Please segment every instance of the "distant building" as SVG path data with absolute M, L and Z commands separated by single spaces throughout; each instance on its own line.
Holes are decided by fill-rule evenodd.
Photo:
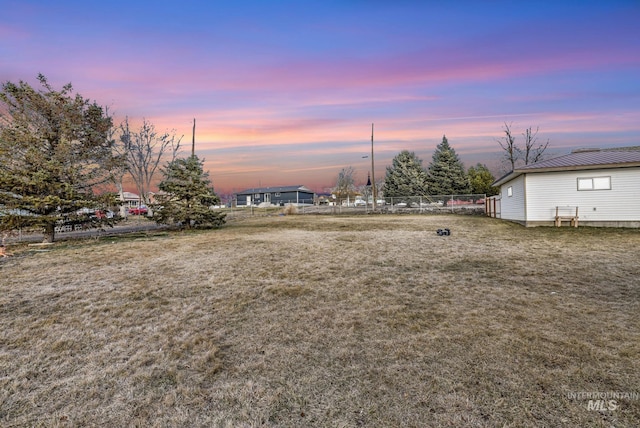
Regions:
M 128 192 L 123 192 L 124 201 L 121 202 L 123 202 L 122 206 L 126 208 L 132 208 L 137 207 L 141 204 L 145 204 L 144 203 L 138 195 L 134 193 Z
M 296 185 L 294 186 L 266 187 L 245 189 L 241 192 L 236 193 L 236 206 L 241 207 L 257 206 L 284 205 L 290 204 L 297 205 L 313 205 L 315 195 L 313 191 L 302 185 Z

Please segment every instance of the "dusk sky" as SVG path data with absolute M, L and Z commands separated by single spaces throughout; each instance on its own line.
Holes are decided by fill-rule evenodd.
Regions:
M 496 174 L 500 172 L 498 139 L 506 122 L 520 139 L 527 126 L 539 127 L 539 140 L 550 140 L 551 153 L 562 154 L 579 147 L 611 147 L 640 145 L 640 1 L 407 1 L 403 0 L 287 1 L 67 1 L 0 0 L 0 82 L 24 80 L 36 86 L 38 73 L 43 73 L 56 88 L 70 82 L 78 93 L 111 109 L 118 123 L 127 115 L 134 124 L 148 118 L 160 131 L 171 130 L 183 136 L 185 154 L 189 154 L 193 119 L 197 120 L 196 151 L 203 158 L 217 192 L 226 193 L 256 186 L 303 185 L 322 193 L 334 186 L 340 169 L 353 165 L 358 183 L 365 183 L 370 167 L 371 124 L 375 122 L 376 179 L 383 179 L 386 165 L 403 149 L 415 151 L 426 167 L 444 134 L 468 168 L 477 162 L 486 163 Z

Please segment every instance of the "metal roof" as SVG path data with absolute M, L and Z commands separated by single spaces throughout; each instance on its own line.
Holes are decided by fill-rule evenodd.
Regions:
M 527 173 L 533 173 L 567 171 L 612 168 L 633 167 L 640 166 L 640 146 L 627 147 L 604 149 L 581 149 L 575 150 L 568 154 L 514 169 L 513 171 L 498 179 L 493 185 L 498 186 L 512 180 L 520 175 Z
M 526 166 L 518 169 L 527 171 L 544 168 L 558 168 L 569 169 L 580 166 L 604 166 L 611 165 L 622 166 L 627 163 L 640 163 L 640 147 L 633 147 L 635 148 L 619 149 L 587 150 L 588 149 L 579 150 L 575 150 L 569 154 L 558 157 Z
M 302 185 L 296 185 L 292 186 L 284 186 L 270 187 L 250 188 L 236 193 L 239 194 L 247 194 L 264 193 L 287 192 L 303 191 L 304 192 L 313 193 L 313 191 Z

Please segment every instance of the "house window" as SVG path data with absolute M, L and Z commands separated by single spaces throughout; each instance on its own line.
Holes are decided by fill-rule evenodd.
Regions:
M 611 179 L 610 175 L 605 177 L 593 177 L 577 178 L 577 190 L 581 191 L 592 190 L 611 190 Z
M 258 193 L 254 194 L 254 199 L 260 199 L 260 195 L 261 194 Z
M 513 195 L 513 191 L 512 186 L 509 186 L 507 189 L 507 195 L 508 197 L 512 197 Z
M 276 192 L 275 195 L 276 199 L 278 197 L 281 197 L 281 193 L 280 192 Z

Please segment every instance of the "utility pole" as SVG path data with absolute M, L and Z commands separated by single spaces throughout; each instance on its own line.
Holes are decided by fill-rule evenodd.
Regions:
M 376 202 L 377 196 L 375 180 L 374 156 L 374 125 L 372 122 L 371 148 L 371 174 L 372 196 L 372 208 L 375 212 L 376 206 Z
M 192 142 L 192 157 L 195 157 L 195 134 L 196 124 L 196 120 L 194 117 L 193 123 Z

